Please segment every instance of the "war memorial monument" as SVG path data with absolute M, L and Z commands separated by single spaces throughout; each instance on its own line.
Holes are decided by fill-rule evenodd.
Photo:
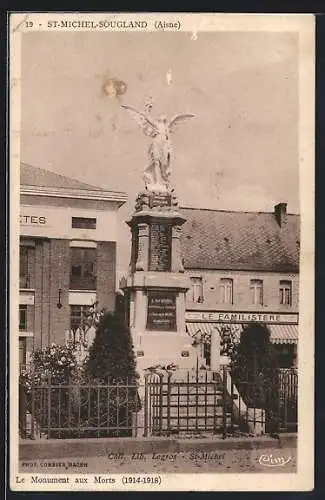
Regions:
M 137 368 L 140 373 L 149 367 L 175 365 L 180 369 L 191 369 L 203 362 L 197 349 L 192 344 L 192 340 L 186 331 L 185 320 L 185 295 L 190 286 L 189 278 L 184 272 L 180 242 L 181 227 L 186 221 L 178 207 L 178 200 L 170 181 L 173 152 L 171 135 L 179 124 L 195 116 L 191 114 L 180 114 L 169 120 L 165 115 L 156 119 L 151 116 L 152 102 L 147 102 L 143 113 L 129 106 L 122 106 L 140 126 L 144 134 L 151 139 L 148 151 L 148 162 L 143 177 L 146 188 L 138 194 L 135 205 L 135 210 L 128 224 L 132 234 L 131 257 L 129 272 L 123 288 L 128 301 L 129 311 L 129 320 L 137 361 Z

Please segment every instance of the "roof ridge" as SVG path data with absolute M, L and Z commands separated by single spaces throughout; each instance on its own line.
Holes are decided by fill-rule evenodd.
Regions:
M 74 186 L 69 185 L 69 189 L 84 189 L 100 191 L 109 191 L 99 186 L 94 186 L 85 182 L 79 180 L 47 169 L 41 167 L 37 167 L 29 164 L 25 162 L 21 162 L 19 166 L 29 169 L 30 172 L 35 171 L 41 171 L 44 175 L 48 174 L 52 176 L 59 177 L 61 181 L 67 183 L 69 182 L 77 185 Z M 22 183 L 22 185 L 33 185 L 35 184 Z M 49 187 L 55 187 L 54 185 Z M 36 184 L 39 185 L 41 184 Z M 48 186 L 43 186 L 46 187 Z
M 190 207 L 180 206 L 179 209 L 182 210 L 190 210 L 201 211 L 220 212 L 225 213 L 246 214 L 267 214 L 274 215 L 273 211 L 257 211 L 249 210 L 234 210 L 216 209 L 208 208 Z M 288 213 L 285 215 L 290 216 L 300 216 L 300 214 L 298 213 Z

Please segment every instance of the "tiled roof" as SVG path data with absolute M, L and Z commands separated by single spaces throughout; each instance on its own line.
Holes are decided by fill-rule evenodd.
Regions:
M 273 212 L 243 212 L 182 208 L 181 212 L 187 220 L 182 228 L 181 245 L 185 268 L 190 269 L 253 270 L 284 272 L 299 272 L 300 221 L 299 215 L 287 214 L 285 223 L 280 227 Z
M 44 187 L 61 188 L 103 191 L 103 189 L 98 187 L 93 186 L 65 176 L 49 171 L 45 169 L 32 166 L 25 163 L 21 163 L 20 168 L 20 184 L 23 186 L 33 186 Z

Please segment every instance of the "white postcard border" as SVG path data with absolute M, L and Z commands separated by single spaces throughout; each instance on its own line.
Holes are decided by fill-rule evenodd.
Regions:
M 147 30 L 155 30 L 155 21 L 163 19 L 167 22 L 180 22 L 179 29 L 189 32 L 194 38 L 202 31 L 295 31 L 299 33 L 299 157 L 301 224 L 300 302 L 299 347 L 299 400 L 298 461 L 297 474 L 194 474 L 161 474 L 161 485 L 136 485 L 125 487 L 120 483 L 113 485 L 74 485 L 74 491 L 140 490 L 165 491 L 250 491 L 311 490 L 313 486 L 314 452 L 314 270 L 314 150 L 315 134 L 314 130 L 315 58 L 315 20 L 313 15 L 237 14 L 165 14 L 75 13 L 19 13 L 10 15 L 10 147 L 11 151 L 10 168 L 10 328 L 9 336 L 10 348 L 10 439 L 10 482 L 12 490 L 23 491 L 70 491 L 72 486 L 60 485 L 32 485 L 28 483 L 29 474 L 22 474 L 18 472 L 18 336 L 18 319 L 17 315 L 19 291 L 18 268 L 19 230 L 18 218 L 19 210 L 20 130 L 20 98 L 22 85 L 20 67 L 22 34 L 31 31 L 48 31 L 60 33 L 60 29 L 48 28 L 48 22 L 52 20 L 78 20 L 87 19 L 96 22 L 103 19 L 128 21 L 141 19 L 148 23 Z M 26 482 L 17 482 L 16 477 L 26 478 Z M 85 27 L 79 29 L 86 32 L 94 29 Z M 78 28 L 62 28 L 75 32 Z

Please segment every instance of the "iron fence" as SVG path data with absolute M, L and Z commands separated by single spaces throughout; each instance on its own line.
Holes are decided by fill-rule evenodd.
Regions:
M 289 431 L 296 432 L 298 425 L 298 373 L 297 369 L 281 369 L 279 373 L 279 423 L 279 431 Z
M 169 436 L 173 434 L 191 434 L 208 433 L 225 435 L 231 421 L 231 408 L 225 400 L 224 386 L 220 377 L 215 377 L 212 372 L 202 371 L 191 372 L 187 371 L 180 379 L 173 379 L 173 374 L 152 374 L 146 377 L 145 390 L 146 412 L 144 416 L 145 420 L 145 435 Z
M 247 374 L 245 369 L 237 369 L 235 374 L 229 367 L 224 367 L 222 371 L 223 379 L 227 381 L 227 391 L 232 401 L 234 401 L 232 409 L 232 420 L 236 422 L 237 428 L 245 432 L 251 432 L 257 428 L 266 433 L 296 432 L 298 425 L 298 373 L 296 368 L 272 370 L 267 377 L 260 373 Z
M 19 411 L 20 419 L 20 433 L 22 438 L 59 438 L 104 437 L 120 437 L 131 436 L 137 429 L 137 414 L 141 407 L 137 382 L 128 380 L 107 384 L 99 382 L 89 384 L 83 383 L 58 384 L 53 382 L 50 376 L 46 381 L 36 384 L 31 384 L 28 391 L 21 386 L 20 391 Z
M 101 382 L 56 384 L 51 378 L 30 385 L 28 390 L 21 384 L 19 392 L 19 413 L 20 435 L 24 438 L 53 438 L 126 437 L 214 434 L 218 434 L 225 438 L 238 432 L 254 433 L 297 431 L 298 378 L 297 370 L 281 370 L 276 372 L 276 385 L 271 389 L 272 400 L 268 397 L 261 399 L 265 404 L 253 404 L 243 397 L 243 385 L 237 388 L 229 367 L 223 367 L 218 373 L 202 370 L 183 372 L 181 376 L 171 373 L 148 373 L 141 384 L 134 380 L 127 380 L 106 384 Z M 261 386 L 250 383 L 250 394 L 260 394 Z

